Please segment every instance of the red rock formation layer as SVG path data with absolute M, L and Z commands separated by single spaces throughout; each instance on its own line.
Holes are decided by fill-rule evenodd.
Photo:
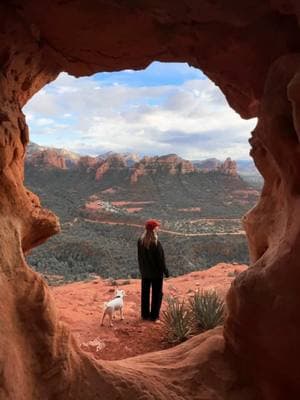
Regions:
M 259 121 L 251 137 L 252 153 L 256 164 L 265 179 L 265 183 L 259 204 L 243 218 L 248 238 L 253 267 L 234 282 L 228 297 L 229 317 L 226 324 L 225 335 L 231 347 L 241 355 L 241 362 L 246 365 L 255 366 L 258 370 L 250 369 L 255 379 L 258 371 L 260 375 L 259 383 L 263 398 L 270 399 L 298 398 L 300 393 L 300 373 L 298 367 L 300 352 L 296 344 L 300 328 L 300 321 L 298 314 L 300 303 L 298 294 L 300 278 L 298 265 L 300 236 L 299 225 L 299 173 L 300 169 L 299 146 L 299 119 L 297 102 L 299 90 L 300 54 L 290 54 L 279 58 L 271 67 L 265 85 L 264 94 L 262 98 Z M 249 327 L 248 335 L 242 327 Z
M 122 156 L 117 154 L 110 156 L 100 164 L 96 171 L 95 178 L 98 181 L 102 179 L 105 174 L 109 171 L 111 172 L 123 170 L 127 167 L 126 162 Z
M 234 176 L 238 176 L 237 167 L 236 161 L 230 159 L 232 158 L 228 157 L 225 161 L 218 166 L 217 165 L 217 170 L 224 174 Z
M 220 165 L 221 165 L 221 161 L 215 158 L 211 158 L 201 161 L 196 161 L 195 163 L 198 169 L 204 172 L 207 172 L 217 170 Z
M 145 157 L 139 162 L 135 164 L 131 173 L 131 183 L 136 183 L 141 176 L 152 175 L 161 172 L 166 173 L 171 175 L 180 174 L 184 174 L 196 171 L 196 169 L 191 162 L 183 159 L 175 154 L 171 154 L 171 155 L 151 157 Z
M 31 144 L 29 153 L 27 150 L 25 162 L 27 165 L 46 168 L 53 167 L 60 169 L 83 169 L 87 172 L 94 171 L 96 181 L 100 180 L 108 173 L 122 172 L 125 174 L 118 176 L 130 176 L 131 183 L 136 183 L 140 176 L 157 174 L 161 173 L 173 175 L 178 174 L 186 174 L 194 172 L 199 170 L 191 162 L 183 159 L 175 154 L 162 156 L 148 157 L 144 157 L 141 161 L 136 154 L 116 153 L 111 153 L 96 157 L 86 156 L 81 157 L 76 154 L 63 149 L 47 148 Z M 213 170 L 219 170 L 223 174 L 237 175 L 236 165 L 235 161 L 228 159 L 225 162 L 220 164 L 218 168 Z
M 41 166 L 46 168 L 49 167 L 53 167 L 61 169 L 65 169 L 67 168 L 65 160 L 65 158 L 57 153 L 55 150 L 47 149 L 33 154 L 30 159 L 30 163 L 35 166 Z
M 300 393 L 299 350 L 298 342 L 300 333 L 299 304 L 299 181 L 299 110 L 300 42 L 299 31 L 300 9 L 298 0 L 194 1 L 159 2 L 152 0 L 141 2 L 122 0 L 80 2 L 73 0 L 14 0 L 0 4 L 0 188 L 0 265 L 1 275 L 0 284 L 1 328 L 0 335 L 0 399 L 133 399 L 252 399 L 275 400 L 298 398 Z M 95 72 L 145 67 L 154 60 L 167 61 L 185 61 L 203 70 L 223 91 L 230 105 L 245 118 L 258 116 L 259 120 L 251 141 L 255 163 L 266 180 L 260 202 L 245 218 L 253 267 L 236 279 L 228 296 L 228 316 L 225 327 L 226 348 L 221 331 L 208 333 L 169 351 L 119 362 L 99 364 L 89 359 L 79 351 L 65 327 L 58 323 L 49 290 L 38 275 L 29 269 L 22 254 L 60 230 L 57 218 L 48 211 L 42 209 L 36 197 L 23 187 L 23 165 L 28 129 L 21 109 L 29 98 L 64 70 L 76 76 L 89 75 Z M 238 371 L 251 380 L 252 388 L 247 390 L 228 361 L 233 354 L 239 365 Z
M 87 172 L 92 169 L 95 169 L 98 165 L 104 161 L 98 158 L 89 156 L 84 156 L 79 158 L 78 167 L 83 169 L 87 171 Z

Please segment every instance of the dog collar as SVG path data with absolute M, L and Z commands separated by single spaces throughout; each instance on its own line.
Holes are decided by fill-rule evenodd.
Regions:
M 115 298 L 121 298 L 121 296 L 115 296 Z

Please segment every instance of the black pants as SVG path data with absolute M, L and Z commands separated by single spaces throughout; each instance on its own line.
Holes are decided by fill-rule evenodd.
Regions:
M 155 320 L 159 318 L 159 314 L 161 306 L 163 294 L 162 290 L 163 286 L 163 278 L 159 278 L 153 279 L 142 278 L 141 303 L 141 315 L 143 319 L 148 319 Z M 151 310 L 150 309 L 150 289 L 152 286 Z

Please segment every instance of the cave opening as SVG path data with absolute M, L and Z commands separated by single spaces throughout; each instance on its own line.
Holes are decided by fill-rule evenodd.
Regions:
M 255 125 L 255 120 L 243 120 L 229 107 L 221 91 L 199 70 L 180 63 L 156 63 L 141 71 L 126 70 L 113 73 L 102 73 L 78 79 L 63 73 L 55 81 L 38 92 L 24 108 L 32 142 L 28 147 L 25 165 L 25 184 L 42 199 L 42 204 L 59 215 L 63 231 L 79 223 L 81 214 L 92 217 L 98 213 L 98 220 L 127 220 L 139 225 L 152 216 L 162 220 L 166 231 L 182 234 L 233 233 L 243 229 L 236 221 L 255 204 L 261 184 L 261 178 L 249 156 L 248 138 Z M 125 272 L 126 266 L 134 264 L 133 254 L 117 269 L 119 255 L 114 248 L 110 243 L 105 267 L 91 271 L 91 265 L 86 265 L 88 271 L 97 272 L 107 278 L 135 276 L 134 271 Z M 162 176 L 139 176 L 141 169 L 154 168 L 156 162 Z M 195 260 L 176 254 L 170 265 L 179 257 L 181 263 L 195 264 Z M 222 259 L 198 261 L 199 268 L 205 268 Z M 51 257 L 58 258 L 57 246 L 45 245 L 51 248 Z M 165 156 L 171 156 L 167 170 L 163 171 L 163 161 Z M 78 251 L 79 242 L 69 237 L 75 252 Z M 174 172 L 179 175 L 177 185 L 169 179 Z M 101 257 L 101 253 L 97 253 L 93 262 L 94 270 Z M 86 230 L 83 235 L 78 234 L 78 239 L 88 241 Z M 196 181 L 195 171 L 202 171 L 200 181 Z M 111 274 L 106 272 L 112 262 L 115 270 Z M 245 256 L 239 260 L 234 258 L 223 261 L 247 261 Z M 223 165 L 227 157 L 237 160 Z M 232 227 L 226 225 L 226 218 L 232 219 Z M 38 266 L 41 261 L 32 258 L 33 265 Z M 243 182 L 235 180 L 237 173 L 242 176 Z M 214 226 L 214 219 L 220 220 L 220 226 Z M 67 262 L 68 258 L 65 254 L 60 261 Z M 182 160 L 187 160 L 190 164 L 182 165 Z M 194 180 L 188 181 L 190 171 Z M 198 185 L 198 190 L 193 192 L 194 185 Z M 100 243 L 107 240 L 101 235 Z M 178 267 L 174 275 L 181 274 Z M 214 203 L 213 198 L 218 196 L 219 200 Z M 214 173 L 223 171 L 223 176 Z M 55 272 L 60 275 L 60 267 Z M 96 253 L 92 246 L 91 253 Z
M 127 70 L 111 73 L 101 73 L 78 79 L 64 73 L 37 93 L 24 108 L 31 138 L 25 161 L 25 185 L 40 198 L 42 205 L 55 212 L 61 223 L 61 232 L 26 255 L 29 265 L 42 274 L 52 287 L 63 283 L 86 282 L 100 278 L 105 279 L 105 286 L 100 290 L 107 292 L 103 299 L 90 285 L 90 302 L 94 303 L 91 314 L 95 320 L 95 304 L 100 309 L 100 300 L 107 300 L 115 285 L 133 291 L 129 284 L 139 277 L 136 250 L 136 241 L 142 232 L 145 220 L 153 217 L 161 221 L 160 238 L 164 244 L 167 264 L 173 277 L 206 270 L 220 263 L 232 264 L 222 272 L 227 284 L 218 290 L 224 295 L 232 278 L 242 271 L 240 265 L 249 264 L 247 243 L 241 222 L 242 216 L 257 202 L 261 185 L 261 178 L 249 156 L 248 138 L 256 120 L 244 121 L 229 107 L 223 94 L 202 72 L 183 63 L 164 63 L 154 62 L 147 69 L 139 71 Z M 53 289 L 60 308 L 67 296 L 74 295 L 74 289 L 68 292 Z M 167 296 L 176 296 L 173 284 L 165 282 Z M 84 332 L 79 339 L 81 343 L 93 342 L 94 338 Z M 196 279 L 185 291 L 201 289 Z M 96 339 L 94 343 L 101 357 L 102 348 Z M 72 306 L 84 311 L 86 307 Z M 139 318 L 136 311 L 130 316 Z M 139 304 L 136 297 L 132 303 Z
M 128 398 L 159 399 L 174 398 L 198 400 L 202 398 L 282 400 L 299 397 L 300 389 L 299 365 L 300 352 L 298 344 L 300 328 L 299 311 L 299 76 L 300 67 L 299 8 L 296 0 L 237 2 L 212 1 L 160 2 L 153 0 L 142 2 L 124 0 L 106 1 L 14 1 L 1 3 L 0 58 L 1 67 L 0 82 L 1 92 L 0 139 L 1 227 L 0 231 L 1 289 L 1 374 L 0 397 L 6 399 L 95 399 L 101 396 L 107 399 Z M 28 130 L 22 108 L 30 98 L 63 71 L 77 77 L 91 75 L 97 72 L 127 69 L 144 69 L 152 60 L 186 62 L 200 69 L 221 88 L 230 106 L 243 118 L 259 117 L 251 138 L 251 154 L 264 179 L 262 194 L 256 207 L 249 212 L 244 220 L 253 267 L 246 270 L 233 280 L 226 299 L 227 315 L 223 328 L 200 335 L 168 351 L 147 354 L 117 362 L 94 361 L 81 352 L 67 327 L 59 320 L 51 292 L 41 276 L 27 266 L 24 254 L 59 231 L 57 216 L 41 207 L 38 197 L 24 186 L 24 152 L 29 140 Z

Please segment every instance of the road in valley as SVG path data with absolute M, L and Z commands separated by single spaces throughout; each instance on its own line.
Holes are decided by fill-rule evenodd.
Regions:
M 160 227 L 160 232 L 161 232 L 172 235 L 188 237 L 207 236 L 222 236 L 231 235 L 229 236 L 245 235 L 245 233 L 242 229 L 236 232 L 221 232 L 209 233 L 205 232 L 201 233 L 185 233 L 168 230 L 161 228 Z M 83 220 L 90 223 L 108 225 L 121 225 L 141 228 L 141 229 L 145 228 L 143 224 L 130 223 L 104 220 L 102 221 L 89 219 L 87 218 L 83 218 Z M 219 219 L 214 218 L 213 221 L 217 221 Z M 224 221 L 224 218 L 221 218 L 220 221 Z M 211 219 L 207 219 L 208 221 Z

